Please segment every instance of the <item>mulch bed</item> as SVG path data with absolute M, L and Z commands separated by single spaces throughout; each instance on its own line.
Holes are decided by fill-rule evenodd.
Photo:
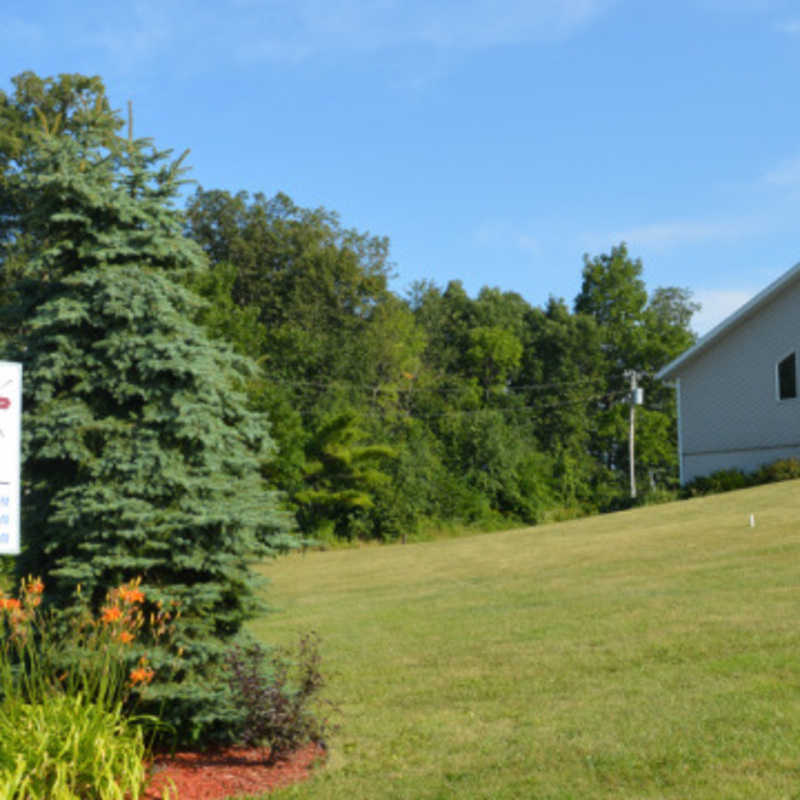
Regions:
M 325 750 L 317 744 L 312 743 L 272 765 L 266 763 L 268 752 L 263 749 L 251 749 L 232 747 L 203 752 L 184 752 L 156 757 L 151 768 L 152 775 L 143 800 L 161 800 L 164 787 L 172 787 L 170 797 L 179 800 L 217 800 L 244 795 L 257 795 L 304 780 L 309 776 L 311 769 L 325 757 Z

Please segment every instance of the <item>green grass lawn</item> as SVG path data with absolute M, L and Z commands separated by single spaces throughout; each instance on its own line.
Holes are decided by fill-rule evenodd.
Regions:
M 354 800 L 448 798 L 715 798 L 800 798 L 800 483 L 792 482 L 565 523 L 434 542 L 294 555 L 263 567 L 272 582 L 267 596 L 278 612 L 259 621 L 253 630 L 267 642 L 289 643 L 300 631 L 315 629 L 321 635 L 325 666 L 331 677 L 327 693 L 341 708 L 339 732 L 330 738 L 330 761 L 307 783 L 269 796 Z

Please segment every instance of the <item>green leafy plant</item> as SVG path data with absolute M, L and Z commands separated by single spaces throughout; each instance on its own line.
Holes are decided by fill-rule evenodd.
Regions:
M 751 478 L 739 469 L 718 470 L 707 476 L 700 476 L 684 486 L 683 493 L 689 497 L 725 492 L 744 488 L 752 484 Z
M 142 691 L 155 677 L 141 640 L 142 631 L 151 644 L 169 638 L 176 613 L 160 609 L 145 615 L 145 594 L 139 588 L 140 580 L 133 580 L 109 591 L 99 612 L 95 615 L 78 590 L 76 603 L 68 614 L 41 606 L 45 584 L 38 578 L 29 577 L 21 582 L 17 597 L 0 595 L 0 629 L 3 635 L 0 651 L 0 701 L 9 702 L 15 699 L 32 703 L 47 703 L 54 694 L 82 695 L 108 710 L 120 703 L 127 711 L 132 708 Z
M 0 649 L 0 797 L 9 800 L 127 800 L 138 798 L 145 781 L 146 735 L 165 727 L 155 716 L 130 714 L 140 693 L 156 676 L 145 655 L 140 655 L 138 636 L 147 628 L 150 636 L 167 635 L 173 613 L 153 613 L 146 619 L 144 594 L 137 579 L 110 590 L 96 616 L 80 597 L 74 613 L 63 618 L 56 609 L 43 609 L 44 584 L 39 578 L 24 578 L 16 597 L 0 595 L 0 626 L 3 634 Z
M 123 800 L 139 797 L 147 777 L 145 763 L 146 750 L 144 729 L 125 716 L 121 701 L 109 708 L 83 694 L 55 693 L 46 702 L 28 703 L 10 699 L 4 702 L 0 716 L 0 796 L 7 800 Z

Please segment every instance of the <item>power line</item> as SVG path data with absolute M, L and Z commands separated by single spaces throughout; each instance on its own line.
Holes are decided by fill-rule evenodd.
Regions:
M 521 405 L 502 407 L 486 407 L 478 409 L 453 409 L 437 412 L 418 413 L 412 410 L 406 410 L 405 414 L 411 418 L 423 420 L 451 416 L 485 415 L 493 413 L 505 413 L 518 414 L 522 412 L 544 412 L 581 405 L 597 400 L 605 400 L 609 403 L 616 401 L 628 395 L 627 389 L 613 392 L 606 392 L 592 395 L 588 395 L 568 401 L 543 405 Z M 372 409 L 374 414 L 378 414 L 378 409 Z
M 269 382 L 292 387 L 309 387 L 329 390 L 335 388 L 356 389 L 373 395 L 386 394 L 394 394 L 399 391 L 411 391 L 416 387 L 412 379 L 406 387 L 385 388 L 382 384 L 363 384 L 350 380 L 312 381 L 296 379 L 289 379 L 266 374 L 265 379 Z M 578 380 L 535 384 L 517 384 L 504 386 L 507 392 L 519 393 L 532 390 L 541 391 L 578 386 L 588 386 L 602 383 L 605 379 L 601 377 L 594 378 L 583 378 Z M 427 390 L 431 388 L 438 391 L 456 391 L 461 390 L 465 387 L 454 382 L 456 378 L 445 378 L 439 384 L 432 387 L 428 385 L 420 390 Z

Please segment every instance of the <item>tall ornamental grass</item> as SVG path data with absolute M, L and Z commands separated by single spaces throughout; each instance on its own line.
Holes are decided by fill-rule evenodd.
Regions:
M 131 800 L 140 797 L 147 778 L 145 759 L 147 752 L 143 729 L 124 715 L 121 702 L 109 709 L 82 693 L 74 694 L 54 694 L 47 703 L 30 703 L 12 700 L 4 702 L 0 716 L 0 796 L 6 800 Z

